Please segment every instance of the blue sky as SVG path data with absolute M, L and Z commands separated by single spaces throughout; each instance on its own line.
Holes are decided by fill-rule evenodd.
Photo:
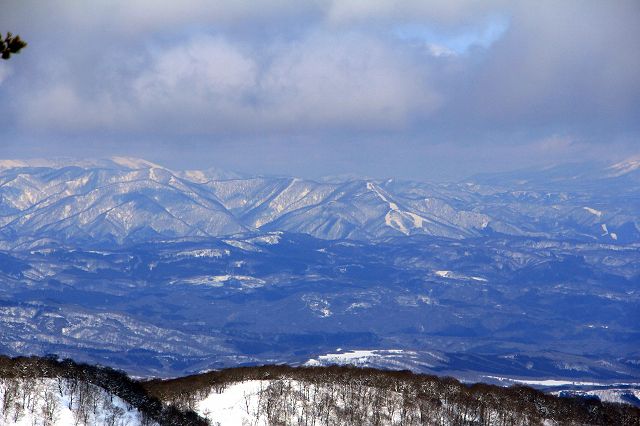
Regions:
M 349 173 L 373 176 L 421 179 L 458 178 L 477 172 L 546 165 L 574 161 L 614 161 L 640 153 L 640 4 L 636 1 L 449 1 L 313 0 L 201 1 L 97 0 L 92 2 L 7 0 L 0 16 L 0 30 L 18 33 L 31 44 L 21 54 L 0 63 L 0 158 L 63 157 L 139 156 L 177 169 L 219 167 L 250 173 L 293 174 L 310 177 Z
M 471 25 L 467 24 L 448 29 L 442 29 L 426 23 L 421 24 L 414 22 L 397 25 L 393 30 L 393 34 L 401 39 L 411 41 L 415 43 L 424 43 L 435 48 L 435 54 L 456 55 L 468 54 L 470 49 L 475 48 L 489 49 L 493 43 L 499 40 L 509 28 L 509 21 L 508 16 L 497 14 L 479 20 Z

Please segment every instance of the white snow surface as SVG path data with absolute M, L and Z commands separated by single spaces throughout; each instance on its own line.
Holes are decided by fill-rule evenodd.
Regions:
M 612 232 L 610 232 L 606 224 L 602 223 L 604 224 L 601 224 L 601 228 L 603 232 L 604 233 L 600 236 L 604 236 L 609 235 L 610 238 L 614 240 L 616 240 L 618 239 L 618 235 L 616 233 Z
M 221 258 L 224 256 L 230 256 L 230 251 L 226 249 L 225 250 L 215 249 L 195 249 L 197 250 L 182 251 L 175 254 L 176 257 L 181 258 Z
M 279 243 L 281 239 L 283 232 L 272 232 L 265 235 L 260 236 L 248 239 L 247 241 L 251 243 L 255 244 L 274 245 Z
M 267 420 L 255 415 L 259 404 L 259 393 L 269 385 L 270 381 L 262 380 L 248 380 L 250 381 L 239 382 L 228 385 L 225 390 L 220 393 L 212 392 L 204 399 L 196 403 L 195 412 L 211 421 L 213 425 L 228 426 L 241 426 L 249 424 L 258 426 L 267 425 Z
M 556 386 L 565 386 L 569 385 L 582 386 L 598 386 L 602 384 L 595 382 L 589 382 L 573 381 L 550 379 L 540 380 L 520 379 L 508 378 L 496 376 L 484 376 L 484 377 L 493 379 L 498 380 L 502 382 L 515 383 L 530 385 L 547 386 L 551 387 Z
M 602 211 L 597 210 L 590 207 L 583 207 L 583 209 L 592 214 L 598 217 L 601 217 L 603 213 Z
M 537 380 L 527 379 L 520 379 L 485 375 L 484 377 L 509 383 L 517 383 L 536 386 L 554 387 L 559 386 L 581 386 L 585 387 L 608 386 L 633 386 L 635 387 L 640 386 L 640 383 L 615 383 L 611 384 L 594 382 L 562 380 L 552 379 Z
M 308 360 L 304 365 L 308 366 L 339 365 L 353 365 L 360 366 L 381 364 L 394 359 L 402 360 L 408 357 L 416 356 L 415 352 L 397 349 L 355 350 L 348 350 L 344 351 L 339 348 L 336 352 L 318 356 L 317 358 Z
M 469 280 L 483 282 L 487 282 L 487 279 L 485 278 L 474 276 L 468 276 L 451 271 L 445 270 L 437 270 L 433 273 L 440 277 L 445 278 L 463 280 Z
M 212 287 L 222 287 L 227 283 L 234 281 L 240 283 L 243 288 L 251 288 L 262 287 L 266 282 L 263 280 L 255 277 L 242 275 L 228 275 L 218 275 L 196 276 L 172 281 L 171 284 L 202 285 Z
M 272 424 L 266 412 L 268 400 L 275 401 L 282 390 L 290 394 L 286 401 L 286 413 L 278 413 L 286 416 L 286 421 L 282 419 L 274 424 L 321 424 L 320 413 L 315 410 L 321 408 L 319 404 L 327 390 L 320 386 L 293 379 L 279 379 L 277 380 L 250 380 L 227 385 L 225 389 L 220 392 L 213 391 L 207 395 L 205 399 L 196 403 L 195 411 L 210 421 L 212 425 L 223 426 L 266 426 Z M 400 419 L 399 410 L 391 416 L 393 424 L 399 424 Z M 329 420 L 330 424 L 343 424 L 333 414 Z M 349 402 L 337 400 L 336 402 L 343 410 Z M 390 398 L 402 398 L 399 393 L 389 392 Z M 318 398 L 317 402 L 311 406 L 308 402 Z M 271 407 L 272 415 L 278 409 Z

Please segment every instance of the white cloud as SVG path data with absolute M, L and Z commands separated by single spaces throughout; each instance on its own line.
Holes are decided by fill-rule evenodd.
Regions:
M 595 119 L 602 120 L 628 112 L 632 104 L 638 102 L 640 93 L 640 56 L 629 53 L 640 49 L 640 26 L 636 25 L 640 17 L 640 6 L 638 2 L 542 2 L 538 8 L 526 3 L 517 3 L 512 12 L 512 24 L 503 38 L 487 56 L 487 60 L 474 71 L 476 82 L 472 99 L 477 108 L 493 118 L 530 122 L 534 118 L 547 122 L 576 119 L 587 122 Z
M 287 119 L 295 123 L 305 123 L 309 126 L 327 126 L 332 124 L 341 127 L 397 128 L 403 126 L 415 115 L 426 115 L 437 107 L 439 100 L 435 88 L 430 86 L 428 79 L 428 69 L 421 64 L 414 62 L 393 46 L 377 39 L 353 34 L 338 36 L 322 34 L 316 35 L 281 50 L 265 74 L 263 82 L 264 93 L 281 120 Z
M 426 47 L 430 54 L 436 57 L 446 57 L 457 56 L 457 53 L 453 50 L 445 46 L 439 44 L 431 43 L 426 43 Z
M 150 67 L 144 70 L 133 82 L 134 94 L 143 104 L 152 105 L 158 103 L 182 103 L 189 99 L 195 102 L 203 103 L 219 101 L 221 96 L 228 100 L 241 98 L 247 91 L 255 88 L 257 76 L 257 67 L 253 59 L 235 46 L 221 38 L 199 37 L 189 42 L 154 54 Z
M 25 99 L 22 104 L 24 114 L 19 117 L 24 127 L 31 127 L 37 130 L 71 132 L 75 133 L 82 132 L 91 132 L 97 129 L 113 128 L 124 125 L 132 118 L 123 105 L 116 105 L 107 92 L 100 93 L 97 98 L 85 99 L 72 85 L 61 82 L 41 92 L 36 96 Z
M 63 81 L 64 73 L 43 92 L 26 100 L 26 121 L 34 125 L 50 128 L 84 131 L 94 126 L 99 129 L 115 128 L 119 131 L 213 134 L 232 130 L 238 132 L 294 132 L 323 129 L 374 130 L 404 128 L 414 117 L 427 117 L 439 104 L 439 95 L 429 82 L 429 69 L 395 46 L 377 38 L 354 34 L 341 35 L 317 33 L 299 40 L 277 44 L 262 52 L 230 41 L 222 37 L 198 36 L 178 45 L 163 49 L 154 48 L 149 54 L 141 55 L 150 58 L 135 72 L 129 74 L 119 69 L 116 76 L 105 74 L 98 87 L 89 89 Z M 119 87 L 110 86 L 110 81 L 117 81 Z

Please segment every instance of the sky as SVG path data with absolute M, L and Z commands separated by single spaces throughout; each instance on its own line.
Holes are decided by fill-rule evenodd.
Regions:
M 629 1 L 317 0 L 253 0 L 213 1 L 117 0 L 67 1 L 1 0 L 0 31 L 17 33 L 30 45 L 7 61 L 0 61 L 0 158 L 98 157 L 137 156 L 175 169 L 220 168 L 252 174 L 272 174 L 311 177 L 348 174 L 430 180 L 460 179 L 475 173 L 554 165 L 567 162 L 597 161 L 612 162 L 640 154 L 640 1 Z

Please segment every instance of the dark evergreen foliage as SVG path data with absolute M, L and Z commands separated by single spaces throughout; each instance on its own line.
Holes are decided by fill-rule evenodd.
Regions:
M 9 59 L 12 54 L 16 54 L 20 52 L 20 50 L 27 46 L 27 43 L 22 40 L 19 35 L 14 35 L 9 31 L 4 39 L 3 39 L 0 33 L 0 56 L 5 60 Z

